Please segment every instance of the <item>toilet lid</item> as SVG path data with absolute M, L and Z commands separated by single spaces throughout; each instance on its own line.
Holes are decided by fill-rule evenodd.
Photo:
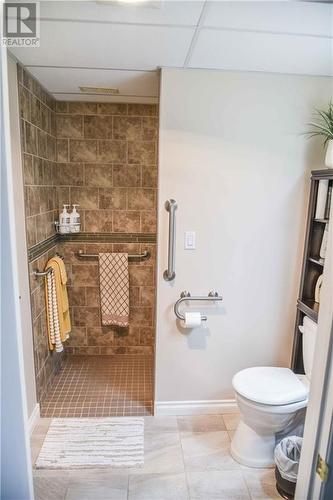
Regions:
M 308 394 L 307 388 L 291 370 L 287 368 L 273 367 L 253 367 L 238 372 L 233 378 L 232 382 L 234 390 L 243 397 L 258 403 L 270 405 L 283 405 L 303 401 L 307 398 Z

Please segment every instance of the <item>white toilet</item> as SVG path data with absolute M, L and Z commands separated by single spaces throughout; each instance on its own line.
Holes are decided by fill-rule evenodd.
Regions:
M 235 391 L 236 399 L 241 415 L 241 419 L 231 444 L 231 453 L 234 459 L 243 464 L 250 467 L 271 467 L 274 463 L 275 435 L 297 422 L 300 412 L 304 413 L 308 400 L 308 396 L 317 329 L 317 324 L 305 315 L 302 326 L 298 327 L 302 333 L 303 359 L 305 375 L 297 375 L 287 368 L 273 367 L 255 367 L 242 370 L 233 377 L 232 383 Z

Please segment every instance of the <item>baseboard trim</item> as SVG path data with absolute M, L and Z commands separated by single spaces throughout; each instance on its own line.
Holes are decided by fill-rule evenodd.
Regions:
M 40 407 L 39 403 L 37 403 L 30 416 L 28 420 L 28 427 L 29 435 L 31 435 L 40 417 Z
M 232 399 L 226 400 L 206 400 L 184 401 L 155 401 L 154 410 L 155 416 L 200 415 L 208 414 L 231 413 L 238 411 L 236 400 Z

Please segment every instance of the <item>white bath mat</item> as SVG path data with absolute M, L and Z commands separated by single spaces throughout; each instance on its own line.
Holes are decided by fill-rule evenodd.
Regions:
M 112 467 L 117 468 L 142 467 L 144 462 L 144 419 L 140 417 L 127 417 L 113 418 L 54 418 L 51 423 L 36 463 L 36 468 L 57 469 Z

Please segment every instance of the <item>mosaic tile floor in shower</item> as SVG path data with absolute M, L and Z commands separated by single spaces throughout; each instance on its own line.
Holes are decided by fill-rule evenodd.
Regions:
M 41 403 L 41 417 L 95 417 L 118 416 L 138 416 L 151 415 L 153 407 L 153 360 L 151 356 L 135 355 L 117 355 L 113 356 L 70 356 L 64 361 L 62 369 L 55 377 L 52 385 L 46 397 Z

